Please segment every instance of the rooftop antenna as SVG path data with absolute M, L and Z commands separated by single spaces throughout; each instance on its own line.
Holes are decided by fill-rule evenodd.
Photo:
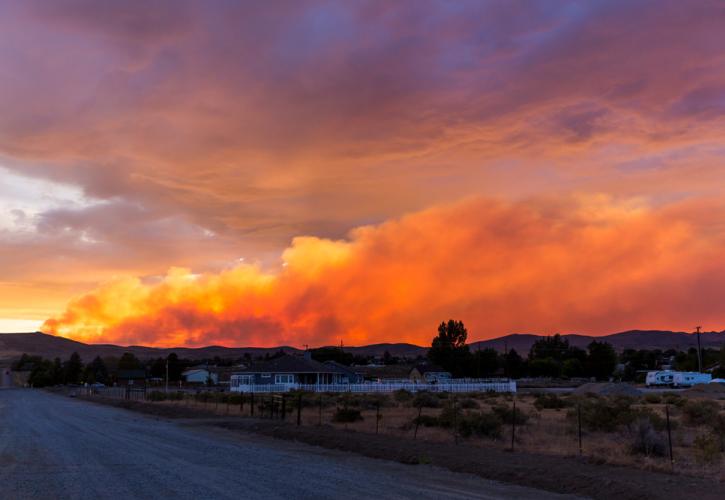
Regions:
M 702 362 L 701 349 L 701 345 L 700 336 L 701 326 L 697 326 L 696 329 L 697 338 L 698 352 L 698 372 L 702 373 Z

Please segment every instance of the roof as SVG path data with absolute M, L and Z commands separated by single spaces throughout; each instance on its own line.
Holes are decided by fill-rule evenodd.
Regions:
M 268 361 L 254 363 L 246 369 L 238 371 L 241 373 L 335 373 L 340 373 L 339 368 L 298 356 L 284 355 Z
M 333 360 L 329 360 L 322 363 L 332 369 L 335 373 L 339 373 L 357 375 L 358 373 L 350 367 L 337 362 Z
M 146 371 L 142 369 L 132 369 L 130 370 L 118 370 L 117 374 L 117 378 L 122 380 L 139 379 L 146 379 Z
M 441 367 L 437 365 L 431 364 L 420 364 L 415 366 L 419 373 L 423 374 L 428 373 L 450 373 Z

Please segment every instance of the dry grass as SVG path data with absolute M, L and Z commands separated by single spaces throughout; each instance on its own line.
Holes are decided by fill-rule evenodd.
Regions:
M 517 395 L 516 400 L 517 411 L 523 411 L 530 417 L 525 425 L 516 427 L 516 450 L 558 456 L 577 456 L 579 452 L 577 421 L 570 414 L 576 412 L 568 408 L 554 409 L 544 408 L 536 409 L 534 395 Z M 325 425 L 359 432 L 376 433 L 376 399 L 364 397 L 352 398 L 339 395 L 323 395 L 321 410 L 319 404 L 319 396 L 307 394 L 301 415 L 301 423 L 305 426 Z M 611 464 L 669 473 L 672 469 L 668 453 L 663 457 L 633 455 L 629 449 L 633 439 L 633 431 L 624 425 L 611 432 L 596 432 L 584 430 L 582 437 L 582 456 L 595 463 Z M 698 462 L 694 444 L 697 436 L 708 431 L 706 426 L 689 424 L 681 405 L 670 404 L 675 471 L 683 474 L 725 481 L 725 453 L 719 453 L 719 459 L 711 463 Z M 377 428 L 377 433 L 413 439 L 415 432 L 414 420 L 419 415 L 437 417 L 443 409 L 426 407 L 421 410 L 412 405 L 413 399 L 386 397 L 380 404 L 380 418 Z M 509 449 L 511 445 L 511 425 L 506 424 L 500 439 L 474 437 L 466 438 L 456 437 L 450 428 L 418 426 L 416 439 L 434 442 L 452 442 L 456 440 L 469 446 Z M 228 405 L 223 402 L 167 401 L 154 404 L 192 406 L 220 416 L 249 416 L 250 411 L 248 395 L 242 411 L 238 404 Z M 469 394 L 456 396 L 456 400 L 474 399 L 479 408 L 464 410 L 460 412 L 492 411 L 495 406 L 512 406 L 512 396 L 505 395 Z M 673 399 L 642 398 L 632 405 L 633 409 L 647 409 L 665 419 L 665 401 L 672 403 Z M 363 420 L 349 423 L 334 423 L 333 417 L 337 409 L 347 406 L 360 409 Z M 293 422 L 297 419 L 296 396 L 291 396 L 286 399 L 286 420 Z M 256 395 L 255 400 L 255 416 L 269 416 L 260 414 L 260 405 L 269 399 L 269 395 Z M 657 433 L 667 442 L 666 430 L 658 428 Z M 441 405 L 450 404 L 450 399 L 441 398 Z M 719 400 L 720 411 L 723 411 L 723 402 Z

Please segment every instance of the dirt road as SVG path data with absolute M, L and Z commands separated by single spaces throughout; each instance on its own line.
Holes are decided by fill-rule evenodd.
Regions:
M 0 390 L 0 489 L 3 499 L 166 498 L 214 499 L 239 498 L 472 498 L 492 499 L 497 498 L 543 499 L 564 497 L 531 489 L 484 480 L 470 475 L 453 473 L 429 466 L 410 466 L 297 444 L 280 442 L 263 437 L 241 436 L 225 431 L 189 427 L 132 413 L 121 409 L 96 405 L 39 391 L 23 390 Z

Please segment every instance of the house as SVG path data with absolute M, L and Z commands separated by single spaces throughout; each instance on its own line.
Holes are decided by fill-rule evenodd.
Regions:
M 348 366 L 344 365 L 333 360 L 323 362 L 327 365 L 336 370 L 347 379 L 344 383 L 357 384 L 363 383 L 364 379 L 363 375 L 357 371 Z
M 124 370 L 118 370 L 116 375 L 117 385 L 122 386 L 145 386 L 146 382 L 146 371 L 143 369 L 126 369 Z
M 336 384 L 349 384 L 351 379 L 350 369 L 336 363 L 321 363 L 313 360 L 307 352 L 304 357 L 285 354 L 269 361 L 253 363 L 245 369 L 234 373 L 230 379 L 230 386 L 232 391 L 240 391 L 239 386 L 252 385 L 280 385 L 303 384 L 319 385 Z
M 217 372 L 211 368 L 203 367 L 193 367 L 182 372 L 181 377 L 188 384 L 199 384 L 203 385 L 208 383 L 217 384 L 219 381 L 219 377 Z
M 432 383 L 447 382 L 451 380 L 451 374 L 437 365 L 425 363 L 427 364 L 420 364 L 414 367 L 410 372 L 409 379 L 414 382 Z

